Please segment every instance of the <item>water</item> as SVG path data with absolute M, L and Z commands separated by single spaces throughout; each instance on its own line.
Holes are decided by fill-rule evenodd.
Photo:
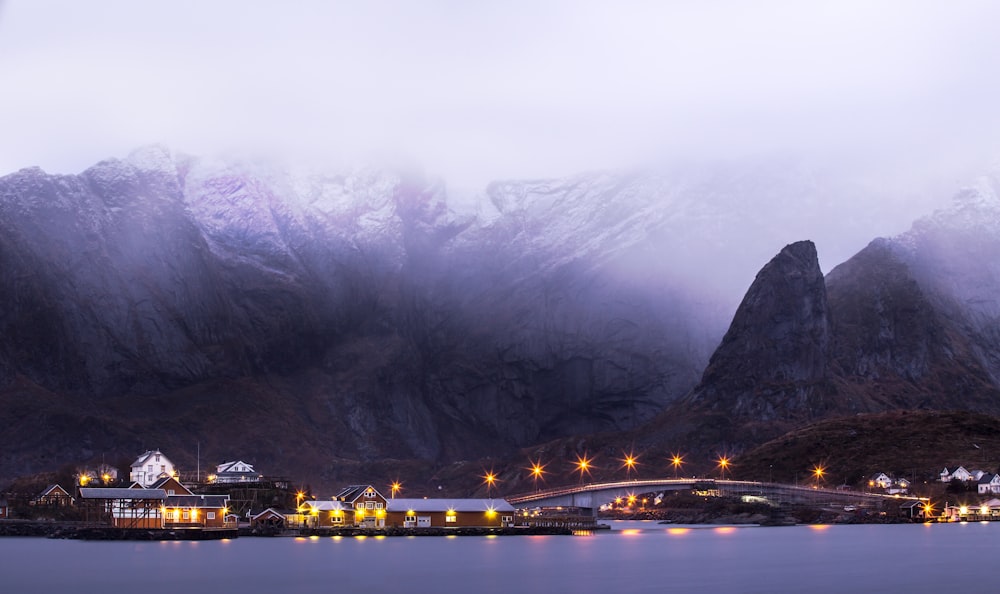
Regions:
M 913 593 L 973 590 L 990 581 L 990 570 L 1000 549 L 1000 523 L 863 526 L 738 527 L 666 526 L 644 522 L 614 522 L 615 530 L 580 536 L 330 538 L 245 538 L 229 541 L 175 542 L 91 542 L 22 538 L 0 538 L 0 593 L 140 591 L 146 593 L 206 592 L 251 594 L 280 592 L 461 593 L 600 592 L 610 594 L 649 592 L 832 593 L 875 590 Z

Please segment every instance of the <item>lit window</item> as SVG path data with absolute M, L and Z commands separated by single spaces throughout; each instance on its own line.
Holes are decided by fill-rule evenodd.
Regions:
M 374 509 L 373 502 L 369 502 L 371 501 L 367 502 L 366 501 L 365 508 L 368 509 Z
M 449 523 L 453 523 L 457 522 L 457 517 L 454 515 L 447 515 L 446 518 L 446 522 Z
M 375 504 L 375 508 L 378 509 L 382 509 L 383 507 L 383 503 L 381 502 L 376 502 Z

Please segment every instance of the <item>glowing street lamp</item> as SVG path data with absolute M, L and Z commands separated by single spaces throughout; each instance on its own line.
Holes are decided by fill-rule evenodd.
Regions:
M 674 479 L 678 478 L 678 472 L 679 468 L 683 465 L 683 457 L 678 454 L 673 454 L 671 460 L 671 464 L 673 468 L 674 472 Z
M 812 470 L 813 475 L 817 486 L 818 486 L 825 473 L 825 469 L 822 465 L 816 464 Z
M 626 470 L 626 476 L 628 480 L 632 471 L 638 463 L 637 458 L 634 454 L 630 452 L 622 460 L 622 465 Z
M 401 490 L 401 485 L 398 481 L 394 481 L 390 486 L 391 494 L 391 498 L 394 499 L 398 491 Z
M 532 463 L 532 467 L 531 465 L 530 471 L 534 484 L 535 491 L 538 492 L 538 480 L 543 477 L 545 465 L 542 465 L 539 460 Z
M 583 456 L 578 456 L 576 463 L 576 469 L 580 474 L 580 480 L 582 484 L 584 472 L 589 476 L 592 465 L 592 459 L 587 457 L 585 453 Z
M 482 476 L 487 487 L 487 495 L 490 496 L 491 491 L 497 481 L 497 477 L 492 470 Z
M 720 456 L 717 462 L 717 466 L 719 467 L 721 474 L 723 480 L 725 477 L 725 472 L 731 463 L 727 456 Z

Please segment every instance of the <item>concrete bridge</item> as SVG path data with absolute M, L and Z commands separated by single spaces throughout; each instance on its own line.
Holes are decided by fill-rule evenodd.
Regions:
M 754 496 L 766 498 L 770 502 L 782 504 L 806 503 L 816 505 L 828 504 L 837 506 L 848 505 L 877 508 L 892 502 L 901 504 L 905 501 L 919 499 L 912 496 L 902 496 L 830 489 L 806 485 L 791 485 L 776 483 L 698 478 L 681 478 L 677 479 L 650 479 L 588 484 L 570 487 L 559 487 L 505 497 L 508 502 L 520 509 L 539 507 L 575 507 L 593 510 L 594 514 L 603 505 L 611 503 L 617 499 L 640 494 L 683 490 L 687 491 L 694 490 L 715 496 Z

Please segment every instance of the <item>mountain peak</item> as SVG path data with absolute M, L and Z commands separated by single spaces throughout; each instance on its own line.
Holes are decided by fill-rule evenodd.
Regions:
M 687 399 L 689 403 L 714 410 L 728 410 L 734 416 L 766 421 L 813 416 L 811 399 L 814 385 L 824 379 L 828 333 L 826 290 L 815 247 L 812 241 L 800 241 L 786 246 L 759 272 L 734 316 L 731 326 L 711 359 L 700 384 Z

